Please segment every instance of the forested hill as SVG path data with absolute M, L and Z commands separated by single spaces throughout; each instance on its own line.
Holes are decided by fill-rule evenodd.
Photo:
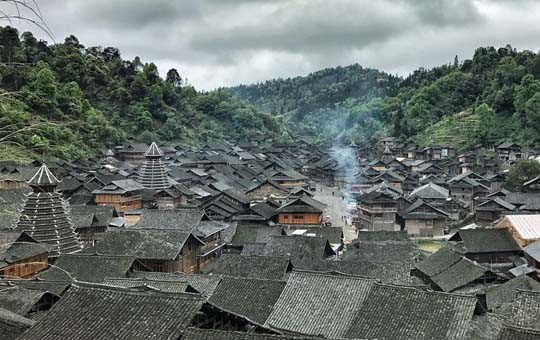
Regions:
M 299 134 L 317 134 L 321 141 L 331 141 L 338 137 L 358 143 L 363 143 L 384 135 L 400 136 L 420 144 L 447 143 L 463 149 L 479 143 L 488 146 L 509 139 L 527 145 L 534 145 L 540 142 L 540 55 L 530 51 L 517 51 L 510 46 L 499 48 L 483 47 L 476 50 L 472 59 L 461 62 L 456 58 L 454 62 L 428 70 L 419 68 L 403 80 L 375 70 L 363 68 L 357 65 L 320 71 L 305 77 L 275 80 L 248 86 L 244 85 L 228 89 L 234 94 L 267 112 L 284 116 Z
M 103 149 L 128 140 L 150 141 L 155 140 L 177 143 L 200 144 L 229 137 L 236 140 L 259 138 L 270 138 L 287 141 L 289 137 L 279 120 L 254 108 L 224 91 L 198 92 L 192 86 L 185 84 L 177 70 L 171 69 L 163 80 L 154 63 L 145 63 L 138 58 L 127 60 L 122 58 L 119 50 L 113 47 L 86 47 L 73 36 L 67 37 L 63 43 L 51 45 L 44 41 L 38 41 L 29 31 L 20 35 L 16 29 L 9 27 L 0 28 L 0 144 L 0 159 L 17 158 L 25 159 L 55 157 L 70 159 L 92 156 Z
M 242 85 L 228 89 L 236 96 L 248 101 L 263 110 L 272 114 L 283 114 L 294 110 L 299 116 L 314 110 L 333 106 L 350 98 L 354 98 L 362 100 L 368 100 L 375 97 L 382 97 L 395 94 L 399 78 L 395 77 L 374 69 L 364 68 L 357 64 L 344 67 L 327 68 L 304 77 L 298 77 L 283 79 L 276 79 L 253 85 Z

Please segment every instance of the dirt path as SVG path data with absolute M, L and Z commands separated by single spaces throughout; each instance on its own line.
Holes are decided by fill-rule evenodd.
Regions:
M 313 198 L 328 205 L 323 214 L 323 220 L 331 222 L 333 227 L 339 227 L 343 228 L 344 235 L 346 244 L 356 238 L 356 231 L 354 227 L 350 225 L 346 225 L 342 218 L 345 214 L 346 203 L 342 198 L 342 194 L 338 188 L 324 186 L 322 185 L 317 185 L 316 191 Z

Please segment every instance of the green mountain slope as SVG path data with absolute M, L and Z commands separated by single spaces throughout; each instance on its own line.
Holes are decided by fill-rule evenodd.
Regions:
M 137 140 L 144 141 L 159 140 L 177 143 L 198 144 L 230 137 L 236 140 L 258 138 L 285 140 L 290 138 L 280 120 L 262 112 L 224 91 L 198 92 L 192 86 L 186 85 L 177 71 L 171 68 L 164 79 L 159 75 L 155 64 L 142 62 L 138 57 L 133 60 L 124 60 L 115 47 L 84 47 L 74 35 L 66 38 L 64 43 L 49 45 L 44 41 L 38 41 L 29 31 L 20 35 L 16 29 L 4 26 L 0 31 L 0 146 L 0 159 L 12 158 L 23 159 L 58 157 L 66 159 L 83 158 L 95 155 L 100 150 L 126 140 Z
M 535 145 L 540 142 L 540 54 L 529 51 L 517 51 L 510 46 L 497 49 L 492 47 L 477 48 L 472 59 L 459 62 L 456 58 L 453 64 L 444 65 L 428 70 L 422 68 L 403 79 L 389 76 L 379 71 L 364 69 L 357 65 L 344 68 L 329 69 L 306 76 L 283 80 L 268 81 L 260 84 L 239 86 L 229 89 L 235 95 L 271 113 L 293 109 L 285 118 L 298 132 L 320 136 L 322 141 L 331 142 L 338 138 L 362 144 L 383 135 L 400 136 L 422 144 L 437 143 L 447 143 L 460 148 L 466 148 L 476 144 L 493 145 L 505 139 L 511 139 L 525 145 Z M 295 105 L 278 105 L 280 96 L 289 93 L 294 99 Z M 471 134 L 467 137 L 453 137 L 461 128 Z M 346 75 L 341 78 L 323 76 L 337 72 Z M 464 111 L 472 112 L 470 117 L 457 115 Z M 328 100 L 321 93 L 333 93 Z M 320 79 L 329 79 L 325 86 Z M 470 124 L 476 124 L 476 128 L 471 128 Z M 342 84 L 355 84 L 348 87 Z

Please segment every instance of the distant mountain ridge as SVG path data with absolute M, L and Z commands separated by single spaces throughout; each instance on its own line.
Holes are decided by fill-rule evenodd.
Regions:
M 460 149 L 465 149 L 477 144 L 489 146 L 511 139 L 524 145 L 535 145 L 540 143 L 540 54 L 528 50 L 518 51 L 509 45 L 500 48 L 482 47 L 476 49 L 472 58 L 461 62 L 455 57 L 454 62 L 429 69 L 420 68 L 404 78 L 393 76 L 381 71 L 362 67 L 356 64 L 344 67 L 329 68 L 301 77 L 271 80 L 262 83 L 232 87 L 227 90 L 235 96 L 250 103 L 265 112 L 275 115 L 282 115 L 287 126 L 297 134 L 317 136 L 320 142 L 332 143 L 339 138 L 348 142 L 367 143 L 384 135 L 400 137 L 422 145 L 434 141 L 445 141 Z M 452 138 L 462 118 L 451 119 L 451 117 L 463 111 L 469 112 L 475 119 L 469 119 L 467 133 L 467 138 Z

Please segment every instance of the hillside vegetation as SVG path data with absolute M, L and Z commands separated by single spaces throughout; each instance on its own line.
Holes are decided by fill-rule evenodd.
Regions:
M 510 46 L 497 49 L 493 47 L 481 47 L 476 50 L 472 59 L 459 62 L 456 56 L 454 63 L 427 70 L 422 68 L 402 79 L 374 70 L 363 68 L 357 65 L 342 68 L 328 69 L 302 77 L 275 80 L 248 86 L 244 85 L 228 89 L 235 95 L 272 114 L 281 114 L 301 134 L 317 134 L 322 141 L 331 142 L 339 137 L 349 142 L 364 143 L 384 135 L 400 137 L 423 144 L 447 143 L 463 149 L 479 143 L 489 147 L 509 138 L 524 145 L 533 146 L 540 142 L 540 55 L 530 51 L 517 51 Z M 288 97 L 295 98 L 278 104 L 283 93 L 291 93 Z M 326 88 L 321 87 L 321 79 L 325 80 Z M 470 113 L 460 115 L 464 110 Z
M 122 60 L 119 50 L 113 47 L 84 47 L 75 36 L 67 37 L 63 43 L 49 45 L 44 41 L 38 41 L 29 31 L 22 34 L 12 27 L 2 27 L 0 31 L 0 144 L 0 158 L 23 159 L 58 157 L 65 159 L 83 158 L 95 155 L 102 149 L 127 140 L 138 140 L 146 142 L 156 140 L 190 144 L 199 144 L 228 137 L 238 140 L 251 139 L 255 137 L 278 140 L 288 140 L 289 136 L 279 119 L 257 110 L 252 106 L 234 97 L 225 91 L 199 92 L 184 82 L 178 71 L 174 69 L 168 71 L 165 78 L 161 78 L 154 63 L 143 63 L 138 57 L 133 60 Z

